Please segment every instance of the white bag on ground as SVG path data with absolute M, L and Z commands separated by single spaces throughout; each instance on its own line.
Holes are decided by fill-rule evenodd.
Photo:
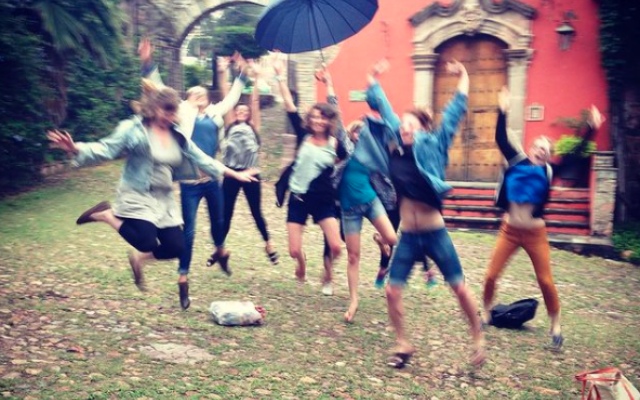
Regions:
M 210 311 L 215 322 L 221 325 L 228 326 L 236 326 L 259 325 L 263 324 L 264 320 L 263 314 L 256 309 L 256 307 L 251 301 L 213 301 L 210 306 Z
M 640 393 L 627 379 L 618 368 L 607 368 L 597 370 L 584 372 L 576 375 L 576 380 L 582 383 L 582 400 L 640 400 Z

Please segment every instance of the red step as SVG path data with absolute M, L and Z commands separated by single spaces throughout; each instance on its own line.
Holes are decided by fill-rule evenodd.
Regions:
M 503 212 L 495 206 L 495 194 L 497 185 L 489 183 L 460 183 L 456 182 L 453 189 L 444 200 L 443 214 L 448 226 L 455 228 L 463 228 L 489 230 L 495 230 L 499 228 Z M 550 194 L 551 198 L 545 209 L 545 218 L 548 232 L 576 235 L 590 235 L 590 189 L 584 189 L 553 187 Z

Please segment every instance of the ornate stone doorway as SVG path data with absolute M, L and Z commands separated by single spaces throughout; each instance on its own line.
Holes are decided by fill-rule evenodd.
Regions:
M 447 53 L 458 54 L 462 60 L 469 59 L 471 68 L 479 68 L 478 72 L 488 71 L 486 77 L 479 74 L 472 81 L 472 92 L 470 112 L 463 132 L 452 152 L 452 161 L 459 165 L 449 169 L 447 178 L 451 180 L 466 180 L 495 181 L 496 177 L 494 167 L 495 149 L 490 148 L 487 142 L 491 129 L 495 124 L 495 113 L 487 110 L 493 104 L 488 100 L 495 93 L 482 93 L 486 84 L 491 91 L 505 82 L 509 87 L 511 94 L 511 107 L 508 128 L 513 138 L 522 142 L 524 134 L 524 114 L 528 67 L 533 51 L 532 46 L 531 19 L 535 18 L 535 9 L 516 0 L 505 0 L 497 4 L 490 0 L 454 0 L 448 7 L 434 3 L 413 16 L 410 21 L 414 27 L 414 41 L 415 50 L 413 56 L 415 75 L 414 103 L 418 106 L 432 106 L 437 113 L 444 105 L 447 87 L 446 78 L 437 78 L 440 63 L 447 58 Z M 476 160 L 486 168 L 477 169 L 473 164 Z M 492 60 L 479 61 L 486 56 Z M 502 68 L 503 72 L 493 70 Z
M 462 36 L 449 40 L 437 48 L 436 52 L 440 55 L 435 67 L 434 101 L 433 106 L 436 122 L 440 122 L 445 107 L 456 90 L 457 78 L 446 73 L 446 63 L 452 59 L 462 62 L 467 68 L 470 79 L 469 105 L 467 114 L 449 152 L 449 166 L 446 173 L 447 180 L 460 181 L 496 182 L 503 159 L 495 143 L 494 134 L 497 115 L 497 98 L 500 88 L 507 83 L 507 68 L 504 54 L 505 44 L 491 36 L 480 35 L 472 37 Z

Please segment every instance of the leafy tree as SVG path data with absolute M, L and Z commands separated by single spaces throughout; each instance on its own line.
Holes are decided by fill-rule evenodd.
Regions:
M 46 114 L 43 110 L 42 99 L 51 90 L 43 84 L 43 54 L 40 37 L 31 35 L 27 28 L 28 20 L 24 16 L 16 15 L 5 5 L 0 5 L 0 47 L 2 51 L 0 55 L 0 85 L 1 89 L 0 94 L 0 193 L 5 193 L 18 188 L 26 182 L 32 181 L 37 175 L 37 167 L 43 160 L 46 147 L 44 134 Z
M 618 165 L 618 194 L 616 212 L 617 220 L 626 220 L 628 210 L 637 212 L 636 218 L 640 218 L 640 210 L 636 204 L 631 201 L 632 194 L 627 194 L 627 172 L 625 166 L 625 161 L 628 156 L 625 143 L 625 128 L 622 122 L 624 113 L 624 99 L 626 94 L 630 92 L 640 97 L 640 54 L 637 50 L 637 41 L 640 36 L 640 2 L 632 0 L 599 0 L 600 26 L 600 48 L 602 56 L 602 64 L 605 70 L 609 88 L 609 110 L 612 123 L 611 135 L 612 145 L 615 151 Z
M 255 5 L 240 5 L 226 8 L 219 18 L 211 18 L 203 20 L 200 26 L 204 37 L 198 38 L 201 51 L 210 53 L 215 51 L 216 55 L 231 55 L 236 50 L 242 53 L 245 58 L 257 58 L 266 53 L 257 43 L 254 38 L 255 27 L 263 8 Z
M 61 123 L 66 116 L 67 100 L 67 83 L 65 76 L 67 64 L 73 56 L 88 54 L 96 58 L 103 67 L 118 62 L 121 39 L 120 30 L 121 20 L 116 0 L 11 0 L 8 4 L 15 14 L 24 16 L 27 20 L 30 31 L 41 38 L 45 56 L 51 66 L 48 70 L 51 79 L 55 84 L 58 93 L 47 100 L 47 107 L 56 123 Z
M 184 76 L 185 87 L 189 88 L 190 87 L 206 84 L 208 73 L 206 68 L 199 65 L 196 64 L 192 65 L 184 65 Z

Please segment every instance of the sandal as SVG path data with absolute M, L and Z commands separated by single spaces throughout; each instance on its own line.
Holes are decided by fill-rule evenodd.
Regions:
M 279 261 L 279 256 L 277 251 L 269 252 L 265 247 L 265 251 L 272 265 L 278 265 Z
M 103 201 L 90 208 L 81 214 L 78 218 L 76 222 L 77 225 L 81 225 L 86 223 L 95 222 L 97 221 L 92 217 L 93 214 L 107 210 L 111 208 L 111 204 L 107 201 Z
M 557 334 L 559 335 L 552 335 L 552 349 L 555 351 L 560 351 L 563 345 L 564 341 L 563 335 L 561 334 Z
M 232 272 L 229 268 L 228 262 L 230 257 L 230 253 L 229 252 L 225 255 L 219 257 L 219 261 L 221 270 L 228 276 L 232 276 Z
M 207 267 L 211 267 L 217 263 L 218 261 L 219 263 L 220 256 L 219 252 L 216 250 L 215 252 L 211 254 L 211 255 L 207 261 L 206 265 Z
M 414 352 L 396 352 L 387 360 L 387 365 L 393 368 L 402 369 L 409 365 Z

